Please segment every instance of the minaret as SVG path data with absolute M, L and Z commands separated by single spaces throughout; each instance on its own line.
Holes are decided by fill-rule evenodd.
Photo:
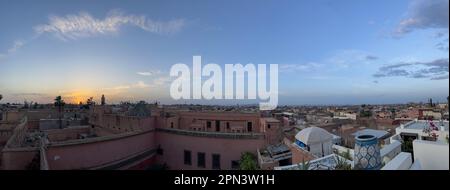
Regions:
M 106 96 L 102 95 L 101 100 L 101 105 L 105 105 L 106 104 L 105 101 L 105 97 Z

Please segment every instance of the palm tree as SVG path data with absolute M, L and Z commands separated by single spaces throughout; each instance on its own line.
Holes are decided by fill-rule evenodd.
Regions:
M 55 99 L 54 105 L 57 107 L 58 107 L 59 119 L 59 128 L 62 129 L 62 114 L 63 108 L 65 104 L 64 100 L 62 100 L 61 96 L 57 96 Z

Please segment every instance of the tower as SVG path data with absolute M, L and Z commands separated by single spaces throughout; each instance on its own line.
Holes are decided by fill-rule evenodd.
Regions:
M 105 105 L 106 104 L 105 101 L 105 97 L 106 96 L 102 95 L 101 100 L 101 105 Z

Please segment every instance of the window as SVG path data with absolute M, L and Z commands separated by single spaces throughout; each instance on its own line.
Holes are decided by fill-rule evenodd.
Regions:
M 171 122 L 171 128 L 175 127 L 174 126 L 173 122 Z
M 220 164 L 220 155 L 218 154 L 212 154 L 212 169 L 221 169 Z
M 232 169 L 236 170 L 240 169 L 240 165 L 238 160 L 233 160 L 232 159 L 231 164 Z
M 191 151 L 189 151 L 185 150 L 184 153 L 184 164 L 187 165 L 191 165 Z
M 271 127 L 270 123 L 269 125 L 268 123 L 268 129 L 272 128 Z
M 248 122 L 247 125 L 247 130 L 248 132 L 252 132 L 252 122 Z
M 216 131 L 219 132 L 220 130 L 220 122 L 221 121 L 217 120 L 215 122 Z
M 230 129 L 230 123 L 228 122 L 226 122 L 226 128 L 229 129 Z
M 207 121 L 207 128 L 211 128 L 211 121 Z
M 200 168 L 205 168 L 206 164 L 205 163 L 205 153 L 201 152 L 198 152 L 197 157 L 197 166 Z

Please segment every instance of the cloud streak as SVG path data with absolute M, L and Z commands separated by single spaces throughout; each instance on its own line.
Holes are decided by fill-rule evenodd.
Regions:
M 25 45 L 25 41 L 21 40 L 18 40 L 14 41 L 13 45 L 5 52 L 7 53 L 4 53 L 0 54 L 0 59 L 6 57 L 11 54 L 16 52 L 18 50 L 23 46 Z
M 389 65 L 385 66 L 379 68 L 378 72 L 372 76 L 376 78 L 391 77 L 396 77 L 419 78 L 428 78 L 432 80 L 441 80 L 448 79 L 449 67 L 449 59 L 439 59 L 429 62 L 420 62 L 398 63 L 393 65 Z
M 161 74 L 161 71 L 159 70 L 155 71 L 146 71 L 136 72 L 136 74 L 143 76 L 152 76 L 156 74 Z
M 119 32 L 122 27 L 127 25 L 137 27 L 148 32 L 160 34 L 165 34 L 177 32 L 185 25 L 185 19 L 176 19 L 164 22 L 162 21 L 155 21 L 144 16 L 139 16 L 131 14 L 127 15 L 119 11 L 110 11 L 105 18 L 101 19 L 95 18 L 88 13 L 84 12 L 74 15 L 73 14 L 62 17 L 58 16 L 50 16 L 48 24 L 39 25 L 34 27 L 35 32 L 40 35 L 41 34 L 49 33 L 54 35 L 63 40 L 73 40 L 81 38 L 90 37 L 101 35 L 112 34 Z
M 136 74 L 144 76 L 151 76 L 152 74 L 152 72 L 137 72 Z
M 400 21 L 397 27 L 394 32 L 393 31 L 394 36 L 401 36 L 405 34 L 409 33 L 417 29 L 436 28 L 442 28 L 449 29 L 449 0 L 414 0 L 410 4 L 406 14 L 406 17 Z
M 280 72 L 301 72 L 312 71 L 317 69 L 323 66 L 322 65 L 314 62 L 308 62 L 310 63 L 302 64 L 280 64 L 279 68 L 280 70 Z
M 356 66 L 366 65 L 371 64 L 379 60 L 380 58 L 369 52 L 361 50 L 351 49 L 345 49 L 343 50 L 339 50 L 335 52 L 330 56 L 323 59 L 317 62 L 309 62 L 298 64 L 279 64 L 279 71 L 282 73 L 308 72 L 309 73 L 320 71 L 320 72 L 329 71 L 335 72 L 338 70 L 345 70 Z M 309 77 L 310 79 L 321 80 L 329 79 L 336 77 L 324 76 L 321 73 L 320 76 L 315 76 Z
M 148 32 L 159 34 L 169 34 L 178 32 L 186 25 L 186 21 L 183 19 L 174 19 L 167 21 L 156 21 L 148 18 L 142 15 L 124 14 L 122 11 L 114 10 L 108 13 L 106 17 L 102 19 L 96 18 L 85 12 L 81 12 L 78 14 L 72 14 L 61 17 L 62 16 L 50 16 L 48 23 L 35 26 L 33 28 L 38 37 L 43 34 L 51 34 L 64 41 L 73 40 L 84 38 L 118 33 L 123 26 L 133 26 Z M 25 41 L 21 40 L 16 40 L 12 46 L 5 52 L 0 54 L 0 60 L 15 52 L 25 45 Z

